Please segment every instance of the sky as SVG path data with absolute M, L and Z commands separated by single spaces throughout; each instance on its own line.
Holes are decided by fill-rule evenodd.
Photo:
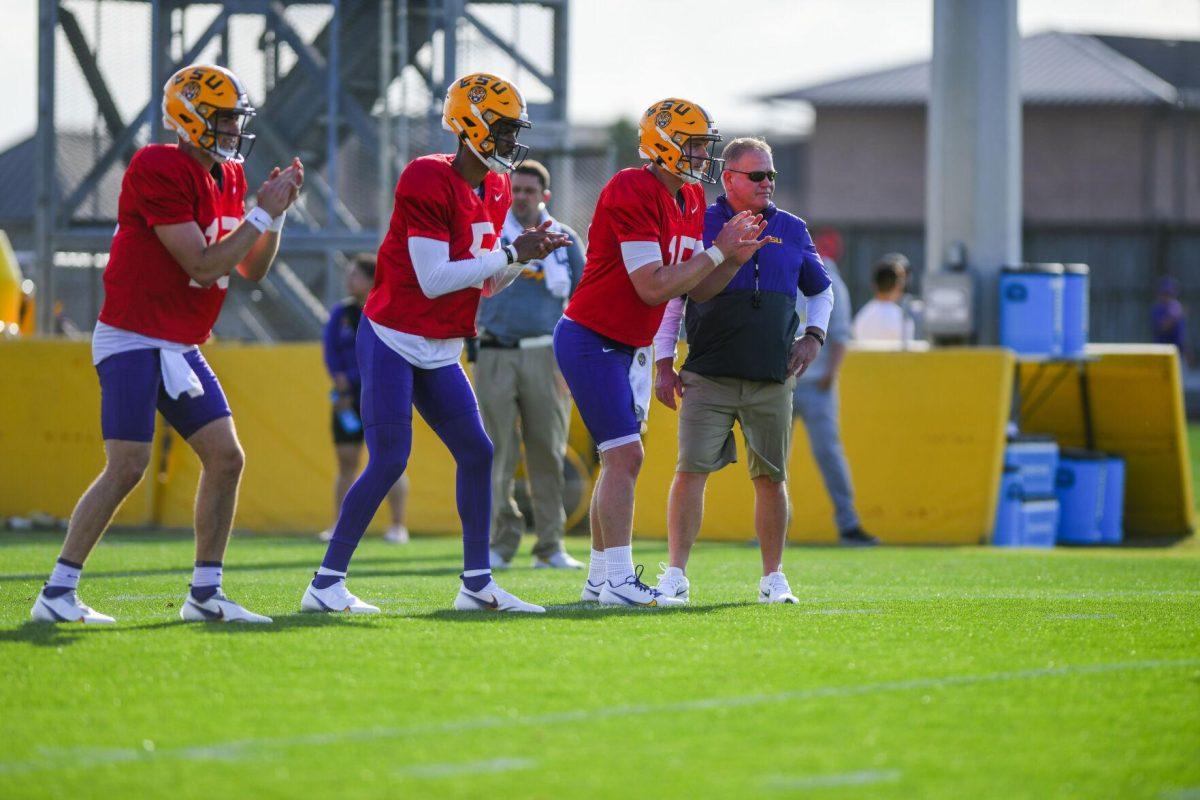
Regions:
M 664 96 L 682 96 L 702 103 L 727 130 L 762 127 L 765 109 L 751 100 L 752 96 L 929 58 L 931 46 L 932 0 L 757 0 L 751 4 L 710 0 L 571 0 L 570 111 L 572 121 L 596 123 L 634 117 L 647 103 Z M 1200 39 L 1200 0 L 1021 0 L 1018 14 L 1022 35 L 1054 30 Z M 7 90 L 6 110 L 0 117 L 0 150 L 31 134 L 36 126 L 36 66 L 37 2 L 33 0 L 0 0 L 6 23 L 0 27 L 0 72 Z M 121 62 L 136 68 L 138 53 L 121 53 Z

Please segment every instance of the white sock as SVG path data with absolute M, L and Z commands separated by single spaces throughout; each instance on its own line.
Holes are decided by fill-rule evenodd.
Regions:
M 615 586 L 626 581 L 634 572 L 632 557 L 632 545 L 621 547 L 608 547 L 604 552 L 606 564 L 606 576 L 609 583 Z
M 347 576 L 346 572 L 332 570 L 321 565 L 316 572 L 317 575 L 326 576 L 333 576 L 343 578 Z
M 682 568 L 668 566 L 663 573 L 663 577 L 684 577 L 684 572 Z
M 60 559 L 56 561 L 51 574 L 47 582 L 47 586 L 52 587 L 61 587 L 73 590 L 77 588 L 82 569 Z
M 198 563 L 194 568 L 191 584 L 194 587 L 203 587 L 220 586 L 222 581 L 222 568 L 221 564 L 200 566 Z
M 589 563 L 587 581 L 593 584 L 597 584 L 606 579 L 606 560 L 605 551 L 599 551 L 592 548 Z

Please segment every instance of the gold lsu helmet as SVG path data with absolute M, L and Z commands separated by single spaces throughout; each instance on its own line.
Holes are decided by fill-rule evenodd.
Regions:
M 724 161 L 713 156 L 712 146 L 723 139 L 714 126 L 714 121 L 700 105 L 680 98 L 668 98 L 650 106 L 643 115 L 639 128 L 639 146 L 641 157 L 661 166 L 687 183 L 705 182 L 715 184 Z M 703 143 L 703 156 L 699 157 L 693 152 L 696 143 Z
M 242 163 L 253 147 L 254 135 L 245 133 L 246 124 L 255 113 L 241 81 L 230 71 L 219 66 L 196 64 L 184 68 L 175 73 L 164 86 L 163 109 L 163 125 L 193 145 L 211 154 L 220 162 Z M 217 124 L 224 119 L 232 119 L 236 127 L 219 129 Z
M 443 128 L 453 133 L 492 171 L 498 173 L 510 173 L 527 157 L 529 147 L 515 142 L 521 129 L 531 128 L 526 105 L 522 95 L 511 82 L 487 73 L 471 73 L 453 82 L 447 90 L 442 117 Z

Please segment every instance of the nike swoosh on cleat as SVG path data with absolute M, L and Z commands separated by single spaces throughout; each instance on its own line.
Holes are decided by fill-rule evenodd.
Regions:
M 467 597 L 477 604 L 481 609 L 497 611 L 499 610 L 499 604 L 497 599 L 493 596 L 490 602 L 485 601 L 481 598 L 469 593 L 465 593 Z
M 769 599 L 770 596 L 770 592 L 760 590 L 760 597 L 767 598 Z
M 45 608 L 58 622 L 68 622 L 69 620 L 56 612 L 43 598 L 39 598 L 39 601 L 44 609 Z M 79 621 L 82 622 L 83 618 L 81 617 Z
M 224 613 L 222 608 L 215 612 L 210 611 L 202 607 L 191 600 L 188 600 L 188 604 L 201 613 L 202 616 L 209 620 L 219 620 L 224 618 Z

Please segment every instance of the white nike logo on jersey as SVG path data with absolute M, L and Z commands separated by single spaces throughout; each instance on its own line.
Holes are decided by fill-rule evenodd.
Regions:
M 495 195 L 494 196 L 494 201 L 499 201 L 502 199 L 503 195 L 501 194 L 497 194 Z
M 603 348 L 602 346 L 601 350 L 605 353 L 613 352 L 615 348 Z

